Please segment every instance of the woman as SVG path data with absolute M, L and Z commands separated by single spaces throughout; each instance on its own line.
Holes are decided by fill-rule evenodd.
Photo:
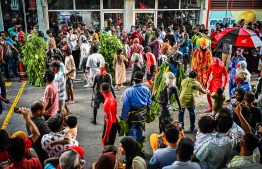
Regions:
M 144 159 L 143 158 L 144 156 L 142 152 L 141 153 L 141 148 L 139 144 L 134 138 L 130 136 L 126 136 L 120 140 L 120 145 L 119 149 L 121 154 L 124 155 L 126 155 L 126 169 L 146 169 L 146 164 Z
M 99 44 L 99 38 L 98 33 L 94 32 L 92 38 L 91 45 L 98 44 Z
M 157 102 L 161 105 L 160 109 L 159 124 L 160 127 L 160 124 L 161 120 L 166 117 L 171 117 L 172 119 L 171 115 L 172 115 L 174 110 L 171 104 L 170 103 L 170 99 L 173 94 L 174 94 L 179 107 L 179 111 L 181 109 L 181 105 L 180 102 L 176 85 L 176 79 L 173 73 L 171 72 L 166 72 L 164 75 L 166 85 L 164 87 L 160 92 L 160 100 L 157 100 L 153 94 L 152 99 L 152 100 Z M 159 127 L 160 133 L 162 132 L 161 128 Z
M 54 39 L 52 38 L 51 38 L 47 41 L 46 46 L 47 49 L 45 58 L 46 68 L 49 68 L 49 64 L 52 62 L 51 59 L 52 56 L 55 52 L 56 47 L 56 43 Z
M 155 37 L 155 32 L 151 29 L 153 28 L 148 28 L 148 30 L 145 35 L 145 42 L 144 46 L 148 46 L 148 43 L 154 41 Z
M 126 57 L 129 61 L 129 64 L 130 68 L 133 64 L 133 62 L 129 60 L 131 60 L 131 56 L 135 53 L 139 54 L 140 56 L 140 61 L 143 61 L 142 57 L 143 55 L 143 46 L 139 44 L 139 39 L 137 38 L 135 38 L 132 45 L 130 47 L 128 53 Z
M 116 84 L 115 88 L 119 90 L 123 89 L 126 87 L 122 85 L 126 80 L 126 75 L 125 62 L 129 62 L 128 61 L 123 54 L 123 49 L 119 48 L 121 49 L 118 49 L 117 54 L 114 58 L 113 62 L 113 66 L 115 71 L 115 80 Z

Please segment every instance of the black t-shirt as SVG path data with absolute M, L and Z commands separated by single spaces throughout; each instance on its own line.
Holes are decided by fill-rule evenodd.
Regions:
M 109 74 L 104 75 L 106 76 L 101 76 L 97 74 L 98 75 L 95 75 L 93 84 L 93 88 L 95 88 L 95 86 L 97 86 L 96 89 L 96 91 L 99 91 L 100 89 L 101 84 L 103 83 L 107 83 L 111 86 L 109 87 L 112 87 L 112 76 Z
M 258 122 L 261 122 L 261 108 L 257 107 L 254 107 L 250 108 L 251 114 L 250 121 L 250 125 L 254 130 L 256 125 Z
M 169 43 L 172 47 L 176 41 L 174 35 L 170 34 L 171 35 L 166 35 L 164 39 L 168 39 L 169 41 Z

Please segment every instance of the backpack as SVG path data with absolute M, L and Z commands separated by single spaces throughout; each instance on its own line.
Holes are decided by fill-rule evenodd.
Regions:
M 12 56 L 13 52 L 11 48 L 12 44 L 8 42 L 5 42 L 4 47 L 4 60 L 6 60 L 10 58 L 12 58 Z

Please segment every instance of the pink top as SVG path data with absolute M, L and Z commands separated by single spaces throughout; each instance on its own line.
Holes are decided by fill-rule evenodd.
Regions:
M 48 99 L 50 98 L 54 99 L 53 100 L 51 107 L 45 112 L 46 115 L 53 116 L 57 114 L 58 108 L 58 89 L 55 83 L 55 82 L 50 83 L 52 84 L 47 85 L 44 93 L 44 97 L 43 101 L 47 107 L 48 101 Z

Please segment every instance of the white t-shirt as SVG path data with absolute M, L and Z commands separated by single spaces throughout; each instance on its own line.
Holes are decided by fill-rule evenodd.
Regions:
M 259 55 L 262 55 L 262 45 L 259 52 Z M 259 64 L 262 64 L 262 61 L 259 57 Z
M 101 54 L 97 53 L 93 53 L 95 54 L 90 55 L 88 58 L 86 65 L 86 67 L 89 67 L 90 69 L 90 77 L 93 78 L 94 78 L 94 77 L 99 70 L 100 70 L 98 65 L 97 64 L 98 62 L 103 63 L 101 62 L 105 62 L 104 58 Z

